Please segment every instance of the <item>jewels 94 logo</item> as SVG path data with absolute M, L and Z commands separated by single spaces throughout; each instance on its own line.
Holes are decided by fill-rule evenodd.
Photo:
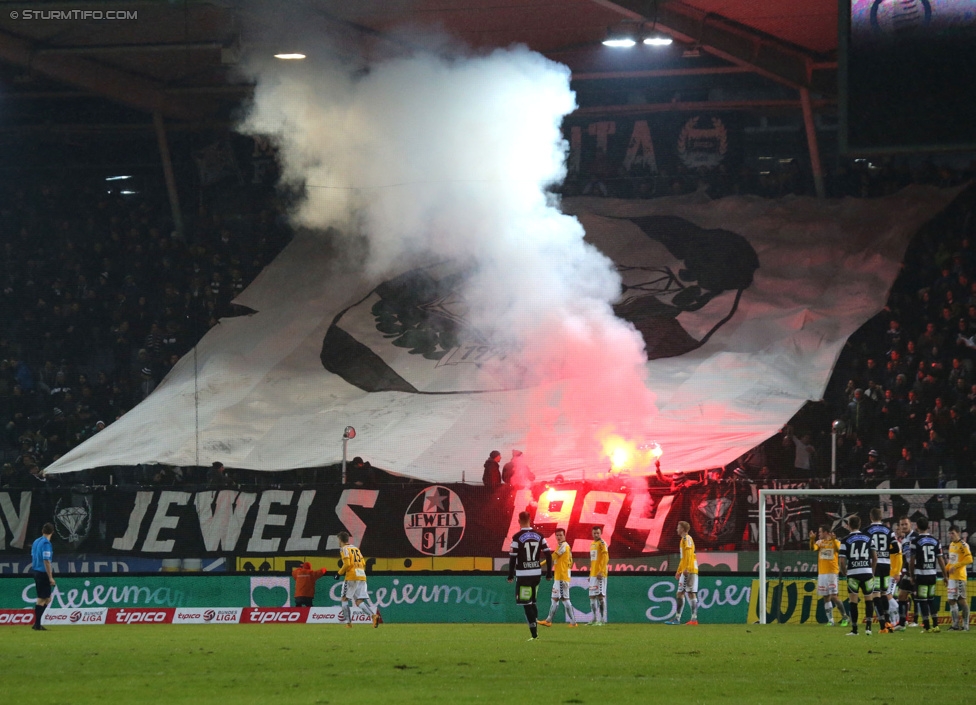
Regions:
M 413 547 L 427 555 L 438 556 L 450 553 L 460 542 L 464 533 L 466 522 L 464 506 L 459 496 L 452 489 L 434 484 L 418 494 L 410 504 L 404 516 L 404 530 Z

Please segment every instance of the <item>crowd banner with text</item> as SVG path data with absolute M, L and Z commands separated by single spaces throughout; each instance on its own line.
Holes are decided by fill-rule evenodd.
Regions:
M 721 563 L 725 558 L 710 559 L 704 554 L 756 550 L 759 484 L 747 481 L 694 479 L 676 486 L 609 477 L 593 482 L 543 483 L 519 490 L 506 485 L 492 494 L 479 485 L 381 482 L 370 488 L 333 485 L 288 489 L 197 491 L 168 489 L 103 487 L 83 493 L 74 489 L 0 492 L 0 555 L 18 558 L 0 565 L 0 574 L 25 572 L 31 542 L 46 521 L 56 525 L 55 556 L 60 562 L 57 572 L 151 572 L 170 569 L 209 571 L 238 570 L 260 570 L 268 557 L 338 556 L 338 531 L 346 530 L 377 570 L 493 570 L 492 559 L 504 559 L 521 510 L 529 509 L 534 525 L 549 536 L 562 527 L 578 561 L 587 557 L 592 526 L 601 526 L 612 559 L 639 559 L 677 553 L 676 522 L 687 519 L 704 563 Z M 847 517 L 835 502 L 817 498 L 767 497 L 767 534 L 777 549 L 806 547 L 808 531 L 823 523 L 839 527 Z M 976 498 L 933 488 L 933 495 L 904 502 L 895 489 L 881 501 L 889 518 L 903 513 L 928 516 L 939 539 L 950 521 L 967 529 L 976 508 Z M 806 483 L 773 482 L 766 487 L 807 487 Z M 734 565 L 730 570 L 750 570 L 754 566 Z M 125 568 L 105 564 L 124 560 Z

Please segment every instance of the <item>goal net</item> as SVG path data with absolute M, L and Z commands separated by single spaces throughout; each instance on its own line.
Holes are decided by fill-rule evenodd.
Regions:
M 916 483 L 915 488 L 835 489 L 760 489 L 758 496 L 758 597 L 752 602 L 756 609 L 751 618 L 760 623 L 818 623 L 817 558 L 811 549 L 809 563 L 800 566 L 784 566 L 776 559 L 784 548 L 807 544 L 809 533 L 824 524 L 841 539 L 849 533 L 848 520 L 855 515 L 860 518 L 862 532 L 871 523 L 870 512 L 872 508 L 881 508 L 883 522 L 893 528 L 900 518 L 908 516 L 914 529 L 916 519 L 925 516 L 930 522 L 930 533 L 942 544 L 948 563 L 949 527 L 955 525 L 961 530 L 963 540 L 968 542 L 970 528 L 976 518 L 976 488 L 919 488 Z M 949 615 L 945 585 L 940 578 L 936 587 L 935 612 L 941 619 Z M 846 579 L 839 580 L 839 598 L 844 601 L 847 596 Z M 976 595 L 976 580 L 967 585 L 968 600 Z

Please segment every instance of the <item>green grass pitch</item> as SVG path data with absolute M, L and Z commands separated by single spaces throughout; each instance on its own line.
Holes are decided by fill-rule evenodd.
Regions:
M 4 702 L 66 705 L 74 703 L 365 703 L 590 703 L 602 705 L 625 702 L 872 703 L 968 702 L 976 695 L 976 665 L 971 665 L 976 633 L 923 634 L 917 629 L 890 635 L 846 637 L 844 628 L 778 625 L 723 625 L 681 626 L 612 624 L 604 627 L 540 627 L 540 639 L 529 643 L 526 625 L 402 625 L 387 623 L 378 628 L 313 625 L 151 626 L 141 625 L 51 628 L 42 634 L 25 627 L 4 627 L 0 633 L 0 689 Z

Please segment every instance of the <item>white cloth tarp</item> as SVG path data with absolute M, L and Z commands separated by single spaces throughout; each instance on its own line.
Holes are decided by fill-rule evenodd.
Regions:
M 959 192 L 914 187 L 883 199 L 826 201 L 795 197 L 773 200 L 741 196 L 712 201 L 700 194 L 647 201 L 584 198 L 565 200 L 563 210 L 580 218 L 591 242 L 619 264 L 632 301 L 626 316 L 645 332 L 649 353 L 647 384 L 655 391 L 658 410 L 651 433 L 664 447 L 668 471 L 721 467 L 776 433 L 806 401 L 820 399 L 846 338 L 884 306 L 911 236 Z M 462 350 L 434 360 L 416 352 L 424 342 L 394 345 L 392 336 L 379 332 L 377 309 L 417 277 L 397 280 L 383 289 L 355 274 L 336 270 L 331 249 L 315 236 L 299 234 L 236 301 L 257 313 L 223 320 L 188 353 L 145 401 L 46 469 L 50 473 L 139 464 L 206 465 L 218 459 L 229 467 L 271 471 L 327 465 L 341 461 L 343 428 L 354 425 L 358 436 L 349 442 L 349 456 L 358 455 L 384 470 L 429 481 L 478 480 L 489 449 L 507 452 L 523 443 L 526 431 L 512 426 L 513 411 L 529 402 L 530 390 L 486 391 L 466 376 Z M 596 469 L 559 443 L 529 460 L 537 479 L 574 478 Z M 704 307 L 688 306 L 675 317 L 667 277 L 691 268 L 705 290 L 719 291 Z M 449 297 L 438 289 L 438 306 L 450 307 Z M 434 267 L 423 275 L 428 283 L 438 277 Z M 655 239 L 657 229 L 669 236 Z

